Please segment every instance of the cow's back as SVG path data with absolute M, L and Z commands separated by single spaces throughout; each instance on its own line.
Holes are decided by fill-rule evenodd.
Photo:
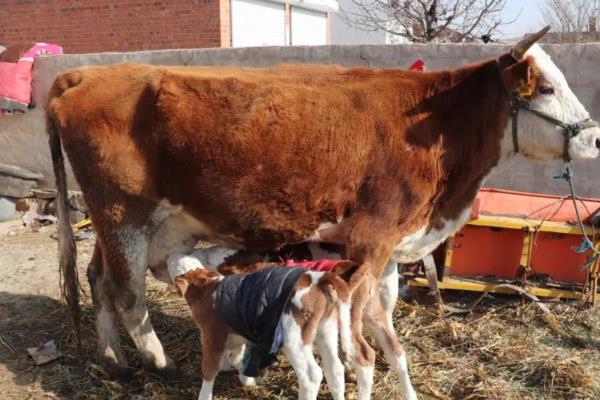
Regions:
M 361 187 L 370 170 L 381 181 L 373 184 L 384 190 L 389 190 L 384 180 L 389 178 L 396 186 L 399 161 L 390 149 L 401 145 L 403 125 L 400 121 L 404 113 L 397 98 L 399 84 L 386 77 L 379 77 L 372 71 L 354 71 L 331 67 L 315 67 L 314 72 L 306 68 L 286 66 L 267 70 L 250 70 L 224 69 L 218 78 L 211 69 L 183 73 L 182 69 L 164 70 L 157 101 L 157 122 L 154 136 L 158 162 L 152 175 L 156 176 L 160 196 L 169 198 L 174 204 L 183 204 L 193 215 L 216 229 L 255 243 L 279 244 L 306 239 L 324 222 L 335 223 L 351 213 L 357 201 L 370 201 L 365 198 L 376 194 L 370 188 L 361 194 Z
M 436 165 L 427 148 L 399 152 L 406 127 L 406 111 L 415 106 L 428 79 L 412 79 L 417 75 L 398 71 L 350 70 L 333 66 L 282 66 L 266 69 L 223 67 L 155 67 L 133 64 L 122 64 L 106 67 L 81 68 L 60 76 L 53 87 L 49 103 L 49 115 L 57 120 L 64 146 L 84 194 L 94 208 L 109 191 L 125 202 L 143 200 L 149 210 L 160 200 L 167 199 L 172 204 L 182 204 L 187 212 L 215 232 L 236 237 L 251 246 L 259 243 L 267 248 L 307 238 L 324 222 L 335 223 L 351 214 L 357 202 L 378 204 L 399 187 L 400 181 Z M 434 184 L 413 195 L 414 202 L 429 196 Z M 420 171 L 402 167 L 413 162 L 412 157 L 419 157 Z

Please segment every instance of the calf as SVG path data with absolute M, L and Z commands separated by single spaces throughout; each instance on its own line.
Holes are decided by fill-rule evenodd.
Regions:
M 357 369 L 359 399 L 369 398 L 372 379 L 372 368 L 366 367 L 372 364 L 373 351 L 361 335 L 363 319 L 386 358 L 400 379 L 400 389 L 404 399 L 413 400 L 417 398 L 409 379 L 405 353 L 396 337 L 380 301 L 379 285 L 374 275 L 351 262 L 339 260 L 331 272 L 305 272 L 312 278 L 317 277 L 318 281 L 312 281 L 307 293 L 306 283 L 297 293 L 302 293 L 302 305 L 305 301 L 313 308 L 315 303 L 305 295 L 314 291 L 326 289 L 330 299 L 337 299 L 338 308 L 334 307 L 331 319 L 338 315 L 337 326 L 328 326 L 325 331 L 336 337 L 336 344 L 338 332 L 342 333 L 342 345 L 346 358 L 350 365 Z M 205 273 L 213 272 L 216 283 L 221 275 L 254 273 L 274 264 L 262 262 L 262 256 L 255 253 L 240 252 L 216 246 L 211 248 L 196 250 L 189 256 L 171 256 L 168 261 L 170 276 L 184 275 L 185 271 L 200 267 L 202 260 L 207 263 Z M 328 375 L 332 371 L 327 364 L 330 360 L 328 353 L 324 353 L 317 342 L 322 357 L 325 364 L 325 374 L 334 398 L 343 398 L 343 390 L 333 390 L 340 381 Z M 174 278 L 176 285 L 184 295 L 189 283 Z M 335 371 L 343 373 L 343 367 L 338 364 L 339 359 L 336 354 L 336 362 L 331 364 Z M 304 326 L 322 328 L 322 324 L 311 323 L 304 318 Z M 239 366 L 239 361 L 234 356 L 229 360 L 233 366 Z M 351 339 L 344 340 L 344 329 L 349 329 Z M 241 355 L 243 350 L 231 351 L 232 355 Z M 306 317 L 308 308 L 302 308 L 302 316 Z M 292 297 L 292 315 L 294 308 L 295 293 Z M 345 317 L 349 306 L 350 318 Z M 186 296 L 194 315 L 194 308 Z M 246 378 L 240 376 L 243 383 L 247 382 Z M 287 267 L 295 267 L 289 261 Z M 347 298 L 339 295 L 345 293 Z M 183 284 L 184 291 L 179 286 Z M 199 312 L 200 319 L 203 314 Z M 206 303 L 199 301 L 201 305 Z M 337 286 L 331 283 L 336 282 Z
M 197 258 L 190 256 L 172 256 L 169 260 L 169 271 L 174 278 L 174 283 L 189 305 L 194 319 L 201 332 L 202 346 L 202 368 L 203 382 L 198 400 L 211 400 L 214 381 L 224 357 L 228 357 L 231 364 L 242 372 L 243 344 L 251 340 L 258 348 L 265 345 L 275 352 L 281 346 L 298 377 L 300 399 L 316 399 L 323 374 L 313 355 L 313 344 L 317 346 L 322 357 L 327 382 L 334 399 L 344 399 L 344 368 L 338 356 L 338 335 L 343 349 L 356 369 L 358 379 L 359 399 L 370 399 L 375 356 L 374 351 L 362 337 L 361 319 L 352 321 L 350 304 L 351 292 L 363 283 L 369 273 L 365 268 L 359 269 L 352 263 L 346 263 L 345 267 L 350 269 L 347 282 L 339 275 L 329 272 L 319 273 L 301 270 L 286 270 L 276 267 L 261 266 L 259 271 L 251 274 L 223 276 L 205 269 Z M 255 278 L 267 284 L 275 270 L 284 271 L 297 271 L 298 275 L 290 292 L 284 291 L 279 298 L 269 299 L 271 303 L 283 301 L 283 311 L 279 320 L 267 335 L 269 341 L 260 343 L 264 335 L 241 332 L 233 327 L 230 320 L 240 315 L 223 316 L 223 302 L 227 302 L 220 288 L 229 284 L 229 280 L 247 280 Z M 265 312 L 249 322 L 253 329 L 260 329 L 259 322 L 270 312 Z M 361 305 L 355 304 L 355 309 L 363 309 L 367 302 Z M 272 311 L 271 304 L 266 304 L 265 310 Z M 279 345 L 277 336 L 280 331 L 282 340 Z M 263 293 L 264 285 L 256 290 Z M 247 284 L 241 291 L 250 289 Z M 241 320 L 249 316 L 242 315 Z M 289 273 L 284 280 L 289 280 Z M 259 367 L 267 366 L 259 363 Z
M 255 252 L 231 249 L 219 246 L 196 250 L 192 253 L 207 269 L 225 274 L 251 272 L 247 269 L 255 262 L 280 262 L 284 265 L 297 265 L 305 268 L 320 271 L 333 269 L 339 260 L 346 259 L 345 250 L 343 246 L 328 243 L 310 242 L 303 242 L 283 247 L 277 252 Z M 381 302 L 390 325 L 393 330 L 393 311 L 398 298 L 399 282 L 398 264 L 395 260 L 391 259 L 387 262 L 380 279 L 379 287 Z M 314 260 L 314 262 L 303 262 L 306 260 Z M 234 269 L 229 272 L 229 268 Z M 159 277 L 155 271 L 155 276 Z

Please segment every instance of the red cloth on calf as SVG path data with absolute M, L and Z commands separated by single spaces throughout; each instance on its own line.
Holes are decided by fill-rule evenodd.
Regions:
M 326 259 L 320 260 L 304 260 L 300 261 L 291 259 L 287 259 L 283 265 L 287 267 L 302 267 L 306 269 L 318 272 L 328 272 L 332 270 L 336 265 L 344 260 L 330 260 Z

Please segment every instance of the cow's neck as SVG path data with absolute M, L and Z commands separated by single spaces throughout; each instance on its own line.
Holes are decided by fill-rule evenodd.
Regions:
M 509 119 L 509 106 L 508 97 L 500 80 L 500 76 L 495 61 L 490 61 L 474 67 L 469 67 L 450 73 L 451 84 L 440 95 L 440 102 L 445 110 L 439 113 L 449 116 L 445 122 L 448 128 L 444 138 L 443 159 L 444 178 L 440 182 L 433 212 L 430 227 L 435 227 L 446 221 L 469 218 L 465 211 L 471 205 L 485 179 L 496 169 L 501 169 L 513 159 L 511 136 L 506 134 L 510 128 Z M 464 99 L 471 99 L 466 103 Z
M 395 248 L 393 257 L 400 262 L 414 262 L 429 254 L 451 234 L 461 228 L 469 218 L 471 205 L 484 180 L 494 170 L 508 164 L 513 157 L 510 150 L 512 145 L 505 136 L 509 115 L 508 97 L 503 89 L 495 62 L 493 61 L 455 71 L 439 74 L 439 80 L 446 83 L 428 96 L 422 96 L 427 99 L 415 108 L 416 114 L 423 113 L 436 116 L 434 128 L 431 132 L 423 132 L 420 140 L 424 143 L 433 143 L 430 156 L 440 175 L 430 201 L 433 207 L 422 207 L 429 213 L 425 222 L 418 215 L 414 217 L 424 223 L 413 225 L 411 233 L 402 237 Z

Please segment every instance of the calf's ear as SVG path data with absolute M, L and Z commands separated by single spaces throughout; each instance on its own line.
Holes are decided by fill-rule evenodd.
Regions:
M 189 281 L 186 279 L 182 277 L 176 277 L 174 283 L 175 286 L 180 296 L 184 296 L 187 290 L 189 285 Z
M 535 87 L 535 83 L 533 79 L 532 68 L 532 61 L 530 58 L 526 58 L 511 65 L 502 70 L 501 74 L 503 83 L 506 89 L 511 93 L 515 93 L 522 97 L 528 97 L 532 95 Z

